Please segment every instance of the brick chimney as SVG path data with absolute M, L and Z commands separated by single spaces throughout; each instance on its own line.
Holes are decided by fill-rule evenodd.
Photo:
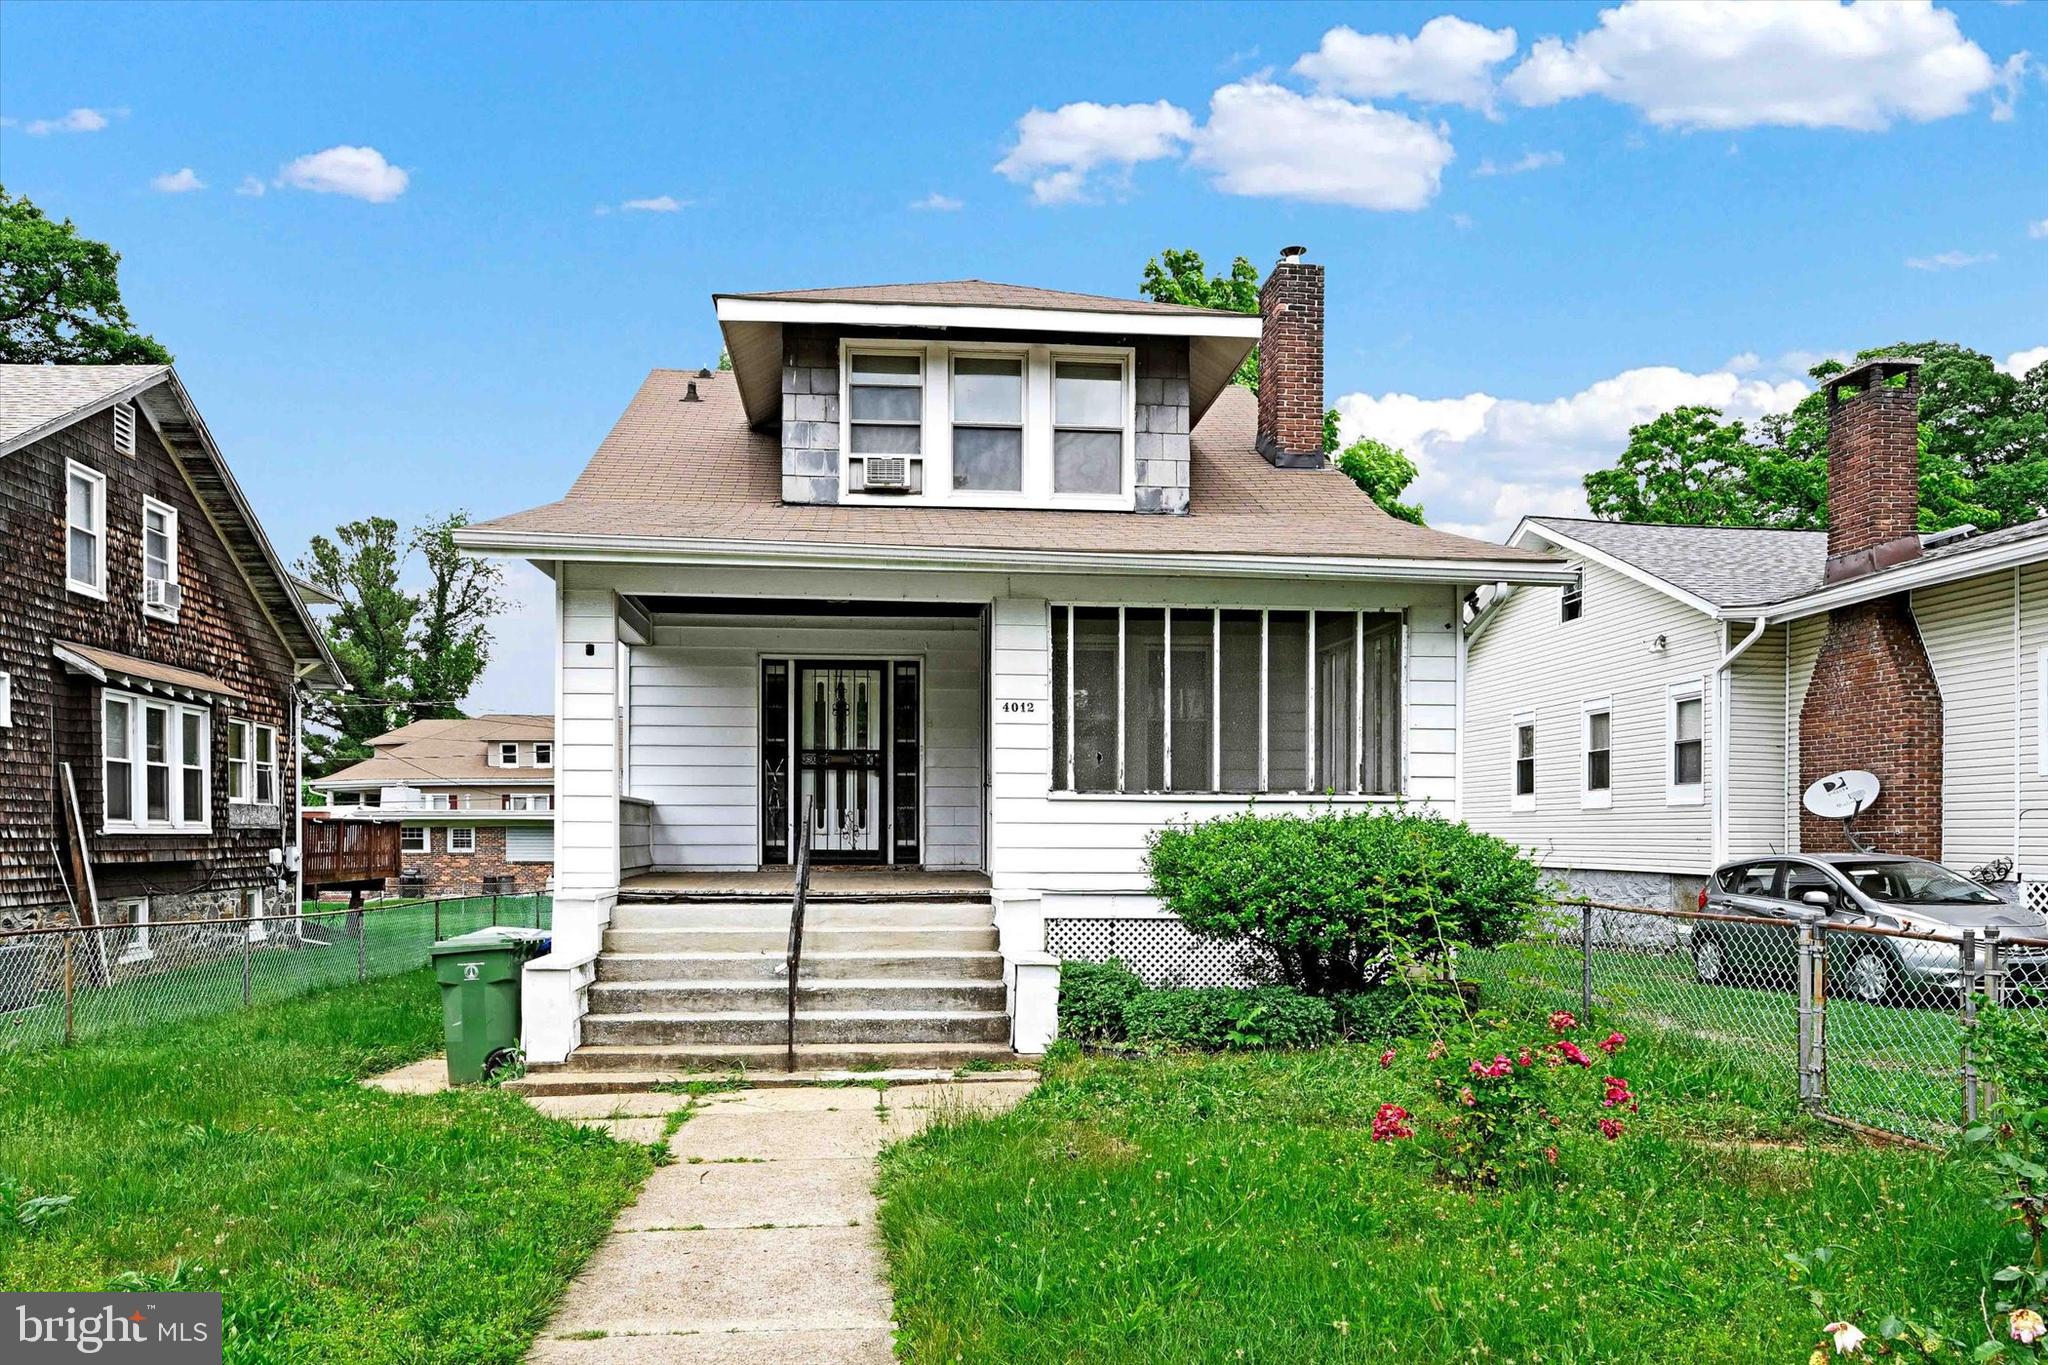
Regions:
M 1918 369 L 1922 362 L 1916 358 L 1882 358 L 1865 362 L 1828 379 L 1824 385 L 1828 414 L 1828 555 L 1824 576 L 1829 583 L 1860 577 L 1917 557 L 1922 552 L 1918 532 Z M 1893 384 L 1902 375 L 1906 383 Z
M 1260 297 L 1261 333 L 1259 363 L 1257 449 L 1271 464 L 1280 468 L 1322 468 L 1325 462 L 1322 444 L 1323 418 L 1324 268 L 1302 262 L 1306 247 L 1288 246 L 1264 283 Z
M 1882 793 L 1856 827 L 1881 851 L 1938 859 L 1942 853 L 1944 716 L 1941 690 L 1913 616 L 1908 592 L 1833 609 L 1802 705 L 1799 735 L 1800 787 L 1842 770 L 1869 770 L 1878 776 Z M 1890 358 L 1866 362 L 1825 382 L 1829 421 L 1829 536 L 1826 578 L 1830 583 L 1857 579 L 1918 557 L 1918 360 Z M 1839 823 L 1800 810 L 1800 847 L 1807 851 L 1847 851 Z

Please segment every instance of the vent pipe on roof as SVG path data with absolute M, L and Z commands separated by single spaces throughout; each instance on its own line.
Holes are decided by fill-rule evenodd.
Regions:
M 685 394 L 680 401 L 687 402 L 701 402 L 696 383 L 693 379 L 687 385 Z
M 697 373 L 698 378 L 708 378 L 712 377 L 712 370 L 707 367 L 700 369 Z

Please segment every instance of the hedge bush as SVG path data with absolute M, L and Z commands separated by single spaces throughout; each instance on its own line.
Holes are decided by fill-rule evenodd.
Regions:
M 1454 986 L 1444 983 L 1395 980 L 1361 992 L 1332 997 L 1339 1033 L 1345 1040 L 1355 1042 L 1386 1042 L 1423 1033 L 1440 1032 L 1449 1021 L 1467 1017 L 1467 1004 Z
M 1060 1038 L 1083 1042 L 1118 1043 L 1126 1038 L 1125 1014 L 1128 1003 L 1145 989 L 1141 980 L 1119 959 L 1100 964 L 1067 960 L 1061 966 L 1058 999 L 1058 1030 Z
M 1335 812 L 1306 816 L 1240 814 L 1158 831 L 1149 840 L 1147 864 L 1154 891 L 1197 936 L 1248 943 L 1259 966 L 1275 980 L 1321 997 L 1361 992 L 1384 980 L 1395 960 L 1429 960 L 1453 945 L 1488 947 L 1517 937 L 1542 901 L 1540 870 L 1512 845 L 1436 815 L 1387 810 Z
M 1280 985 L 1254 988 L 1147 989 L 1129 1001 L 1125 1009 L 1126 1034 L 1131 1043 L 1213 1051 L 1274 1048 L 1311 1048 L 1327 1045 L 1337 1037 L 1337 1012 L 1331 1003 Z

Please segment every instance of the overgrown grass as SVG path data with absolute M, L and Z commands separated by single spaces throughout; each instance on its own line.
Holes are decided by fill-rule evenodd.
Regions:
M 183 1262 L 183 1287 L 224 1291 L 229 1361 L 516 1362 L 564 1286 L 651 1169 L 646 1149 L 541 1116 L 514 1096 L 488 1089 L 410 1098 L 361 1088 L 359 1079 L 437 1050 L 441 1023 L 431 974 L 416 971 L 71 1048 L 17 1054 L 0 1061 L 0 1169 L 36 1194 L 75 1195 L 70 1211 L 30 1227 L 0 1227 L 0 1286 L 12 1291 L 96 1289 L 126 1270 L 164 1278 Z
M 1787 1283 L 1783 1253 L 1839 1246 L 1825 1270 L 1829 1306 L 1847 1316 L 1896 1312 L 1956 1328 L 1970 1320 L 1998 1227 L 1967 1167 L 1924 1151 L 1870 1148 L 1793 1117 L 1793 1106 L 1734 1049 L 1647 1035 L 1629 1044 L 1624 1070 L 1645 1105 L 1622 1144 L 1580 1139 L 1567 1148 L 1564 1178 L 1475 1195 L 1438 1182 L 1413 1147 L 1369 1141 L 1370 1115 L 1381 1101 L 1415 1102 L 1375 1061 L 1377 1048 L 1137 1060 L 1069 1056 L 1049 1060 L 1041 1089 L 1007 1117 L 942 1125 L 884 1154 L 882 1215 L 905 1352 L 910 1361 L 1353 1361 L 1481 1359 L 1526 1362 L 1804 1360 L 1823 1320 Z

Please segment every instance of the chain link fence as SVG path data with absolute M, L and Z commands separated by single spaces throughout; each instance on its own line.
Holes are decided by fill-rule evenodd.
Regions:
M 1572 1008 L 1702 1040 L 1824 1118 L 1935 1143 L 1951 1141 L 1979 1109 L 1981 1085 L 1967 1045 L 1978 997 L 2004 1004 L 2041 1003 L 2048 980 L 2048 940 L 2004 938 L 1995 929 L 1938 935 L 1704 912 L 1667 911 L 1573 902 L 1539 934 L 1499 949 L 1459 953 L 1457 971 L 1495 999 L 1541 1009 Z
M 536 894 L 378 902 L 356 909 L 323 909 L 310 902 L 298 914 L 245 918 L 173 921 L 30 930 L 0 935 L 0 1052 L 106 1036 L 146 1025 L 280 999 L 321 987 L 411 970 L 427 963 L 429 946 L 439 939 L 494 925 L 550 928 L 551 896 Z

